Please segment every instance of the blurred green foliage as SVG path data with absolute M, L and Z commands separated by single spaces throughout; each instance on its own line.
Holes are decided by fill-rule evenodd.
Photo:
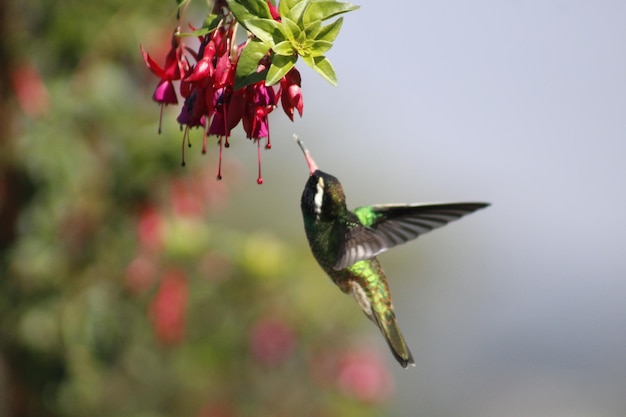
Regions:
M 4 20 L 2 44 L 3 79 L 2 116 L 0 151 L 0 211 L 3 223 L 0 250 L 0 416 L 376 416 L 392 388 L 390 378 L 379 357 L 364 348 L 352 325 L 362 321 L 350 299 L 338 305 L 329 304 L 318 286 L 330 286 L 308 252 L 299 250 L 268 232 L 228 229 L 211 220 L 215 207 L 228 207 L 228 183 L 215 181 L 214 167 L 190 166 L 181 169 L 178 148 L 180 133 L 168 123 L 162 136 L 157 136 L 158 106 L 149 99 L 156 80 L 143 65 L 138 46 L 140 42 L 167 47 L 174 20 L 175 2 L 105 0 L 96 2 L 28 1 L 1 5 Z

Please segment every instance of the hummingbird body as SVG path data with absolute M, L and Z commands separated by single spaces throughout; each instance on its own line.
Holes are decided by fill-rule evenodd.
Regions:
M 340 269 L 334 269 L 343 245 L 341 237 L 349 235 L 351 230 L 363 226 L 358 217 L 347 209 L 342 186 L 336 178 L 317 169 L 307 183 L 302 196 L 301 207 L 303 215 L 306 235 L 313 255 L 322 268 L 345 294 L 352 294 L 367 317 L 379 326 L 397 360 L 405 367 L 414 362 L 412 356 L 397 325 L 386 277 L 376 257 L 361 260 Z
M 414 364 L 412 355 L 398 326 L 386 277 L 376 256 L 392 247 L 416 238 L 420 235 L 488 205 L 483 203 L 411 204 L 379 205 L 361 207 L 351 211 L 347 209 L 343 187 L 337 178 L 318 169 L 315 163 L 301 141 L 297 139 L 309 165 L 310 175 L 301 198 L 301 205 L 306 235 L 313 255 L 322 268 L 344 293 L 352 294 L 367 317 L 379 327 L 397 361 L 404 367 Z

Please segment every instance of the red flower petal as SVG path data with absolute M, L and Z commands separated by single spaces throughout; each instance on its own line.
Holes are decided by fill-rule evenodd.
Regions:
M 143 48 L 143 47 L 140 43 L 140 47 L 142 55 L 147 66 L 153 73 L 159 77 L 159 78 L 164 79 L 166 78 L 166 74 L 164 70 L 157 64 Z

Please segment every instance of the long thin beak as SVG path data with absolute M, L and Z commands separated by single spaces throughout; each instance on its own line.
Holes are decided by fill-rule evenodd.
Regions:
M 302 141 L 298 136 L 294 134 L 293 136 L 296 141 L 304 154 L 307 163 L 310 171 L 310 175 L 311 175 L 315 174 L 313 173 L 318 170 L 318 166 L 312 158 L 309 152 L 305 147 Z

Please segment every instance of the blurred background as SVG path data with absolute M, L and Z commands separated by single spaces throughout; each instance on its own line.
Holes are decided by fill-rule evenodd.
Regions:
M 625 205 L 626 5 L 618 1 L 394 2 L 361 1 L 361 9 L 348 15 L 330 56 L 340 80 L 335 89 L 303 65 L 304 118 L 293 123 L 277 111 L 270 116 L 273 148 L 263 152 L 264 185 L 256 185 L 256 147 L 241 135 L 232 138 L 222 182 L 215 181 L 217 146 L 203 156 L 196 145 L 187 153 L 187 168 L 180 168 L 178 108 L 165 109 L 163 135 L 157 135 L 158 107 L 150 98 L 157 80 L 142 64 L 139 42 L 161 63 L 174 22 L 173 2 L 74 1 L 2 3 L 0 143 L 0 416 L 146 416 L 369 415 L 449 417 L 556 416 L 623 416 L 626 405 L 626 222 L 620 214 Z M 298 202 L 308 171 L 291 134 L 301 135 L 320 167 L 341 179 L 351 207 L 373 203 L 488 200 L 494 206 L 380 256 L 391 286 L 399 320 L 417 364 L 406 371 L 396 365 L 378 331 L 312 261 L 303 232 Z M 199 14 L 186 16 L 198 26 L 206 10 L 198 3 Z M 191 140 L 199 144 L 201 132 L 193 131 Z

